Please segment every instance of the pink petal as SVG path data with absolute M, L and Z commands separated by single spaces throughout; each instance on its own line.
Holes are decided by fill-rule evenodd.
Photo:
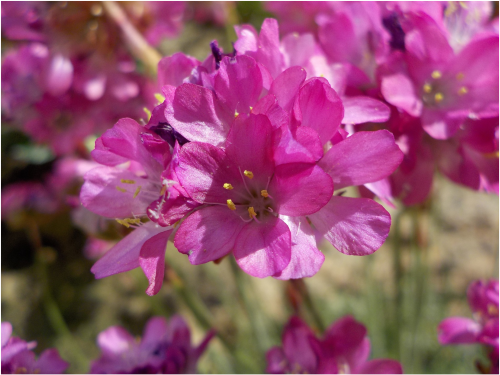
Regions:
M 370 199 L 362 198 L 352 198 L 337 196 L 333 196 L 328 204 L 318 212 L 308 217 L 316 229 L 339 251 L 348 255 L 368 255 L 376 251 L 385 241 L 388 235 L 391 223 L 391 218 L 389 213 L 379 204 Z
M 223 188 L 224 183 L 231 183 L 234 187 L 237 182 L 241 183 L 241 176 L 236 166 L 227 157 L 225 152 L 221 149 L 207 143 L 191 142 L 184 145 L 179 152 L 178 163 L 175 168 L 175 172 L 181 185 L 186 191 L 192 199 L 199 203 L 205 202 L 226 204 L 228 197 L 228 190 Z
M 343 97 L 342 100 L 344 107 L 344 118 L 342 119 L 342 123 L 347 124 L 359 124 L 369 122 L 384 122 L 388 120 L 390 116 L 390 110 L 387 105 L 380 101 L 366 96 L 357 96 L 355 97 Z
M 117 155 L 113 152 L 103 145 L 102 139 L 100 136 L 95 142 L 95 149 L 91 153 L 92 158 L 97 162 L 104 165 L 113 166 L 127 162 L 130 159 L 128 158 Z
M 80 198 L 82 205 L 91 211 L 102 216 L 110 218 L 125 218 L 146 213 L 146 210 L 150 202 L 158 199 L 159 191 L 155 194 L 158 189 L 152 182 L 126 170 L 110 167 L 98 167 L 91 170 L 84 175 L 85 180 L 80 193 Z M 139 187 L 141 187 L 138 194 L 136 194 Z
M 295 119 L 303 126 L 311 127 L 317 132 L 323 144 L 330 140 L 337 130 L 344 115 L 344 111 L 341 99 L 333 89 L 326 83 L 324 79 L 316 78 L 312 78 L 304 84 L 301 88 L 293 110 Z
M 103 354 L 112 356 L 119 355 L 128 351 L 131 346 L 135 343 L 134 337 L 127 331 L 123 328 L 118 326 L 113 326 L 100 333 L 97 338 L 97 343 Z
M 266 18 L 263 22 L 259 36 L 258 43 L 258 47 L 256 55 L 256 60 L 263 64 L 269 71 L 275 79 L 281 72 L 284 64 L 282 55 L 280 51 L 279 26 L 276 19 Z
M 183 221 L 175 236 L 174 244 L 179 251 L 184 254 L 189 254 L 189 260 L 194 265 L 206 263 L 220 258 L 226 255 L 233 249 L 236 238 L 245 224 L 235 213 L 226 207 L 218 206 L 210 206 L 196 211 Z
M 294 66 L 289 68 L 276 77 L 271 86 L 270 94 L 274 94 L 281 108 L 288 112 L 293 108 L 294 102 L 299 90 L 306 78 L 306 73 L 303 67 L 298 66 Z
M 459 317 L 451 317 L 443 320 L 438 327 L 438 340 L 441 345 L 454 344 L 460 344 L 475 343 L 481 331 L 481 326 L 473 320 L 471 319 Z
M 310 277 L 316 274 L 322 266 L 325 258 L 322 252 L 318 250 L 313 230 L 305 218 L 283 216 L 279 216 L 288 226 L 291 232 L 291 260 L 287 267 L 282 271 L 273 277 L 281 280 L 296 279 L 306 277 Z
M 273 127 L 274 130 L 283 126 L 288 126 L 290 117 L 288 113 L 284 111 L 278 103 L 276 97 L 272 94 L 268 94 L 259 100 L 252 110 L 252 113 L 256 115 L 258 114 L 262 114 L 267 116 Z
M 367 183 L 378 181 L 390 175 L 399 165 L 403 159 L 403 154 L 395 142 L 393 134 L 386 130 L 381 130 L 372 132 L 358 132 L 333 146 L 318 164 L 332 177 L 335 189 L 340 189 L 344 187 L 360 185 Z
M 51 374 L 61 374 L 69 367 L 69 363 L 65 361 L 60 357 L 59 352 L 55 349 L 48 349 L 43 351 L 40 356 L 36 363 L 36 367 L 40 373 Z
M 323 148 L 318 135 L 314 129 L 306 127 L 298 127 L 293 134 L 288 125 L 283 125 L 280 130 L 282 132 L 279 143 L 274 153 L 274 157 L 275 165 L 278 165 L 292 163 L 314 163 L 323 157 Z
M 161 288 L 163 281 L 165 266 L 165 253 L 168 239 L 173 230 L 174 229 L 166 230 L 159 233 L 145 241 L 140 251 L 139 259 L 139 263 L 142 269 L 149 281 L 149 286 L 146 291 L 147 294 L 151 296 L 157 294 Z
M 103 278 L 112 275 L 123 272 L 125 272 L 140 266 L 139 259 L 141 248 L 145 242 L 159 233 L 166 230 L 163 227 L 157 227 L 153 222 L 149 222 L 136 229 L 120 241 L 112 248 L 100 259 L 95 263 L 91 269 L 97 279 Z
M 267 184 L 268 180 L 272 175 L 274 170 L 272 141 L 273 143 L 273 128 L 268 118 L 263 115 L 241 115 L 236 118 L 229 134 L 225 145 L 227 157 L 236 165 L 240 167 L 241 171 L 248 170 L 254 173 L 254 181 L 262 181 L 263 184 Z
M 58 96 L 63 94 L 70 88 L 73 81 L 73 66 L 69 58 L 61 55 L 57 55 L 52 58 L 47 74 L 46 81 L 46 88 L 49 93 L 54 96 Z
M 291 164 L 284 164 L 277 167 L 273 178 L 269 187 L 269 192 L 274 198 L 278 206 L 278 212 L 283 215 L 292 216 L 299 216 L 308 215 L 318 211 L 328 203 L 333 194 L 333 184 L 331 178 L 319 167 L 313 164 L 299 163 L 293 163 Z
M 286 268 L 290 261 L 291 257 L 291 234 L 287 225 L 281 220 L 277 218 L 264 224 L 259 224 L 251 222 L 244 226 L 237 237 L 233 253 L 239 266 L 247 273 L 253 276 L 261 278 L 274 275 Z
M 267 366 L 265 372 L 271 374 L 286 374 L 287 370 L 288 361 L 281 347 L 273 347 L 266 352 L 266 356 Z
M 257 51 L 258 37 L 257 31 L 255 29 L 252 25 L 240 25 L 242 26 L 235 25 L 235 31 L 239 39 L 235 42 L 234 46 L 237 51 L 242 54 L 246 54 L 249 50 L 250 52 Z
M 443 110 L 436 110 L 424 109 L 421 116 L 422 125 L 425 131 L 433 138 L 442 140 L 444 139 L 448 139 L 454 135 L 458 130 L 460 126 L 465 120 L 465 116 L 455 117 L 451 117 L 448 113 Z
M 309 339 L 315 337 L 314 333 L 300 318 L 293 316 L 284 328 L 282 339 L 284 353 L 290 364 L 292 370 L 298 366 L 302 373 L 315 373 L 317 362 L 317 357 L 309 343 Z
M 259 68 L 255 60 L 248 56 L 242 55 L 234 58 L 224 57 L 214 81 L 214 89 L 217 93 L 217 97 L 230 113 L 240 113 L 238 114 L 248 113 L 258 100 L 263 89 L 262 76 Z
M 222 145 L 229 130 L 229 125 L 235 114 L 224 113 L 217 99 L 211 90 L 197 85 L 187 83 L 179 86 L 176 90 L 173 102 L 166 108 L 165 115 L 170 125 L 177 131 L 190 141 L 206 142 L 216 146 Z
M 141 343 L 142 346 L 155 346 L 162 342 L 165 338 L 167 334 L 168 328 L 168 324 L 166 318 L 157 316 L 151 318 L 147 323 L 144 331 Z
M 381 92 L 387 102 L 395 106 L 404 110 L 411 115 L 417 117 L 421 115 L 423 106 L 422 102 L 415 91 L 413 83 L 408 76 L 403 73 L 396 73 L 382 77 L 381 84 Z
M 2 348 L 6 345 L 10 338 L 12 333 L 12 325 L 8 322 L 2 322 L 1 325 L 1 346 Z
M 165 85 L 180 86 L 183 82 L 184 79 L 189 77 L 193 69 L 197 67 L 200 63 L 197 59 L 186 55 L 180 52 L 178 52 L 170 56 L 162 58 L 158 64 L 158 82 L 161 88 Z

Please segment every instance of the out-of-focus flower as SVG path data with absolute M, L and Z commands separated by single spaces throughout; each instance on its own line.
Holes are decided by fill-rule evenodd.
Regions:
M 273 374 L 300 373 L 339 374 L 345 373 L 360 374 L 402 374 L 402 368 L 399 362 L 389 359 L 380 359 L 368 360 L 370 353 L 370 340 L 366 337 L 367 329 L 350 315 L 340 319 L 327 329 L 322 339 L 316 337 L 313 331 L 298 317 L 292 317 L 284 329 L 282 337 L 282 347 L 274 347 L 267 352 L 267 372 Z
M 473 314 L 473 319 L 461 317 L 452 317 L 444 319 L 438 327 L 438 339 L 441 345 L 460 344 L 472 344 L 476 343 L 484 345 L 490 349 L 489 356 L 491 363 L 489 369 L 490 373 L 499 373 L 499 285 L 498 280 L 493 279 L 486 282 L 479 280 L 472 283 L 469 287 L 467 292 L 468 302 Z
M 38 373 L 53 374 L 61 374 L 66 370 L 69 364 L 61 359 L 56 349 L 48 349 L 42 352 L 38 359 L 31 350 L 36 347 L 37 343 L 33 341 L 27 342 L 19 338 L 12 335 L 12 325 L 6 321 L 1 324 L 1 370 L 2 374 L 12 374 L 29 373 L 34 374 Z
M 149 320 L 144 330 L 142 339 L 138 340 L 123 328 L 118 326 L 112 326 L 99 334 L 97 341 L 102 353 L 100 358 L 91 363 L 91 373 L 122 373 L 126 374 L 137 373 L 163 373 L 167 374 L 196 373 L 197 362 L 215 333 L 213 330 L 209 332 L 201 343 L 196 347 L 192 347 L 190 329 L 180 316 L 174 316 L 168 321 L 162 317 L 154 317 Z

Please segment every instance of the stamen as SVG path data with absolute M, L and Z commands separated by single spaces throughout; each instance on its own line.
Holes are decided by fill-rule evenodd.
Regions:
M 434 97 L 436 103 L 437 103 L 441 102 L 444 98 L 443 94 L 441 93 L 436 93 Z
M 251 171 L 244 170 L 246 171 L 242 172 L 244 173 L 244 175 L 250 179 L 253 179 L 254 175 Z
M 266 208 L 269 212 L 273 213 L 274 212 L 272 208 L 270 206 Z
M 115 219 L 119 224 L 123 225 L 128 228 L 130 228 L 131 225 L 136 224 L 134 225 L 138 225 L 141 223 L 140 218 L 128 218 L 124 219 Z
M 263 196 L 265 198 L 269 197 L 269 195 L 267 191 L 268 190 L 261 190 L 261 196 Z
M 249 215 L 251 219 L 255 219 L 257 215 L 253 207 L 249 207 L 248 210 Z
M 436 70 L 431 73 L 431 77 L 434 79 L 438 79 L 442 77 L 442 73 L 440 71 Z
M 224 186 L 224 189 L 228 190 L 232 190 L 233 188 L 233 186 L 229 183 L 224 183 L 223 188 Z
M 134 180 L 122 179 L 120 181 L 121 183 L 130 184 L 135 184 L 135 181 Z
M 460 81 L 461 80 L 465 77 L 464 73 L 460 72 L 456 75 L 456 79 Z
M 242 180 L 244 183 L 246 189 L 249 195 L 252 195 L 248 187 L 244 178 L 243 177 L 243 172 L 242 174 L 241 169 L 238 165 L 238 169 L 240 173 Z M 245 175 L 246 173 L 248 171 L 245 171 Z
M 155 93 L 154 95 L 157 100 L 160 104 L 164 102 L 165 101 L 165 97 L 161 94 L 159 93 Z
M 163 185 L 161 191 L 160 190 L 160 195 L 164 195 L 167 189 L 167 185 Z
M 463 95 L 468 93 L 468 91 L 466 87 L 461 87 L 458 91 L 459 96 L 460 95 Z
M 423 89 L 425 93 L 430 93 L 432 91 L 432 87 L 431 85 L 426 83 L 425 85 L 424 83 Z
M 227 205 L 229 209 L 234 211 L 235 209 L 236 211 L 236 207 L 235 205 L 231 199 L 228 199 L 227 201 Z
M 251 110 L 252 112 L 253 108 L 252 106 L 248 107 L 250 108 L 250 112 Z
M 239 114 L 236 110 L 235 113 L 234 118 L 235 116 L 235 118 L 239 116 Z
M 136 198 L 138 195 L 141 189 L 141 186 L 138 186 L 133 196 L 133 198 Z
M 151 119 L 152 114 L 150 110 L 148 108 L 144 107 L 143 106 L 143 111 L 146 113 L 148 121 Z
M 127 190 L 118 186 L 116 186 L 116 189 L 121 192 L 126 193 L 127 191 Z

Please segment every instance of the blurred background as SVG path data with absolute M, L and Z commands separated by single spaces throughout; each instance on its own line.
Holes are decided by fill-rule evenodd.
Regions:
M 367 327 L 372 346 L 372 358 L 391 358 L 400 360 L 406 373 L 476 373 L 474 361 L 486 357 L 479 346 L 439 346 L 436 326 L 447 316 L 472 316 L 466 298 L 466 287 L 475 279 L 498 278 L 499 216 L 498 196 L 469 190 L 436 175 L 432 193 L 425 203 L 409 208 L 396 204 L 396 208 L 386 207 L 394 218 L 389 239 L 375 254 L 367 257 L 348 257 L 338 252 L 326 241 L 321 245 L 327 259 L 319 273 L 312 278 L 297 282 L 285 282 L 269 278 L 261 280 L 236 271 L 233 259 L 225 258 L 218 264 L 210 263 L 195 267 L 169 243 L 166 256 L 168 265 L 164 286 L 155 297 L 146 296 L 147 280 L 140 269 L 96 281 L 89 270 L 99 255 L 128 232 L 127 228 L 80 210 L 77 198 L 83 173 L 90 167 L 89 154 L 97 137 L 122 117 L 147 118 L 142 107 L 151 108 L 158 90 L 154 73 L 148 64 L 135 58 L 116 24 L 98 2 L 75 3 L 55 2 L 37 6 L 30 17 L 18 10 L 7 10 L 20 27 L 14 27 L 4 20 L 4 2 L 2 6 L 2 193 L 1 320 L 12 322 L 15 335 L 38 342 L 37 352 L 55 346 L 63 358 L 72 364 L 67 372 L 87 372 L 89 361 L 99 356 L 96 340 L 97 334 L 112 325 L 121 325 L 135 335 L 141 335 L 144 324 L 152 316 L 182 314 L 190 324 L 195 344 L 213 326 L 219 333 L 199 363 L 199 373 L 259 373 L 265 371 L 265 351 L 281 342 L 282 329 L 292 313 L 298 313 L 317 330 L 345 315 L 352 315 Z M 236 38 L 232 25 L 250 22 L 258 31 L 264 18 L 274 16 L 259 2 L 183 3 L 164 24 L 170 25 L 159 41 L 148 40 L 163 57 L 181 51 L 202 61 L 210 52 L 209 42 L 216 39 L 227 52 Z M 34 73 L 20 73 L 21 65 L 48 68 L 58 63 L 58 72 L 64 71 L 64 61 L 56 58 L 70 46 L 93 85 L 65 88 L 46 85 L 44 91 L 62 92 L 48 99 Z M 144 36 L 155 26 L 149 14 L 155 10 L 142 3 L 120 4 Z M 30 105 L 20 105 L 10 94 L 20 87 L 32 87 Z M 118 74 L 107 72 L 105 88 L 98 73 L 111 66 L 121 67 Z M 113 96 L 113 87 L 127 87 L 130 93 L 126 98 Z M 86 132 L 68 135 L 68 130 L 77 122 Z M 27 52 L 22 49 L 28 39 L 37 50 Z M 49 46 L 50 62 L 42 61 L 47 53 L 39 46 Z M 346 195 L 357 196 L 357 190 L 352 189 Z M 312 300 L 304 301 L 304 289 Z M 13 69 L 19 78 L 12 83 Z M 306 303 L 313 304 L 313 309 L 304 309 Z M 73 62 L 75 72 L 81 68 Z

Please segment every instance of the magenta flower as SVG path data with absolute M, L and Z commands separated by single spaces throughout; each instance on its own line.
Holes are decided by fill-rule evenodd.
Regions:
M 61 374 L 66 370 L 69 364 L 61 359 L 56 349 L 48 349 L 42 352 L 40 356 L 36 359 L 35 355 L 31 350 L 36 347 L 37 343 L 33 341 L 31 342 L 26 342 L 19 338 L 12 336 L 12 325 L 6 321 L 1 324 L 1 370 L 2 374 L 36 373 L 55 374 Z
M 284 329 L 282 337 L 282 347 L 274 347 L 269 350 L 266 355 L 268 365 L 266 371 L 272 374 L 300 373 L 337 374 L 343 373 L 360 374 L 402 374 L 402 368 L 399 362 L 389 359 L 380 359 L 368 360 L 370 352 L 370 342 L 366 335 L 367 329 L 350 315 L 340 319 L 327 329 L 322 340 L 317 338 L 312 330 L 298 317 L 292 317 Z
M 472 283 L 469 287 L 467 293 L 470 308 L 472 310 L 474 319 L 459 317 L 452 317 L 444 319 L 438 327 L 438 339 L 441 345 L 458 344 L 471 344 L 476 343 L 484 345 L 490 349 L 489 356 L 491 360 L 490 373 L 498 373 L 499 367 L 499 291 L 499 285 L 498 280 L 493 279 L 486 282 L 479 280 Z
M 149 129 L 142 127 L 132 119 L 122 119 L 96 141 L 96 149 L 91 153 L 95 160 L 104 165 L 93 169 L 85 174 L 85 182 L 81 189 L 80 200 L 88 210 L 105 217 L 114 218 L 127 227 L 136 227 L 136 230 L 119 242 L 100 259 L 91 269 L 96 278 L 100 278 L 127 271 L 141 266 L 150 282 L 147 293 L 151 295 L 156 294 L 162 286 L 164 271 L 164 256 L 167 241 L 172 231 L 173 227 L 163 227 L 153 222 L 141 223 L 141 217 L 147 217 L 149 206 L 163 196 L 167 190 L 169 181 L 162 180 L 162 172 L 169 165 L 171 158 L 170 145 L 158 135 Z
M 381 82 L 381 92 L 388 102 L 415 117 L 420 117 L 425 131 L 435 139 L 447 139 L 455 134 L 464 120 L 468 118 L 474 119 L 498 117 L 498 109 L 498 35 L 488 34 L 476 37 L 455 55 L 442 31 L 433 19 L 424 14 L 411 14 L 405 39 L 406 52 L 396 51 L 377 69 Z
M 209 342 L 215 334 L 213 330 L 209 332 L 197 347 L 192 347 L 189 327 L 180 316 L 174 316 L 168 321 L 162 317 L 154 317 L 149 320 L 144 330 L 142 339 L 138 341 L 122 327 L 114 326 L 107 329 L 98 335 L 97 342 L 102 352 L 101 357 L 91 363 L 91 373 L 121 373 L 125 374 L 138 373 L 165 373 L 169 374 L 196 373 L 197 361 L 205 350 Z

